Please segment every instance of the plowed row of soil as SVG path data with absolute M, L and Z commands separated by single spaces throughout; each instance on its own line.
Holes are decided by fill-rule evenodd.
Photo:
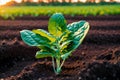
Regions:
M 75 16 L 71 17 L 73 16 L 67 16 L 67 15 L 64 17 L 70 20 L 80 20 L 78 19 L 85 20 L 119 20 L 120 19 L 120 15 L 114 15 L 116 16 L 112 15 L 107 16 L 109 15 L 103 16 L 86 16 L 88 17 L 82 16 Z M 25 16 L 21 17 L 16 17 L 15 20 L 32 20 L 30 19 L 35 20 L 48 20 L 49 18 L 49 16 L 40 16 L 36 17 L 32 16 Z M 1 16 L 0 19 L 0 20 L 4 20 Z M 8 20 L 12 20 L 10 19 L 12 18 L 8 19 Z
M 60 75 L 55 75 L 52 68 L 51 58 L 35 59 L 34 55 L 37 50 L 38 52 L 38 49 L 34 47 L 29 47 L 28 45 L 24 44 L 20 37 L 20 33 L 19 32 L 24 29 L 31 29 L 29 30 L 40 28 L 47 30 L 48 21 L 48 17 L 37 18 L 29 17 L 18 18 L 15 20 L 0 20 L 0 80 L 120 80 L 119 73 L 120 75 L 120 16 L 99 16 L 95 17 L 91 16 L 87 17 L 81 17 L 79 16 L 74 18 L 67 16 L 66 15 L 68 24 L 69 23 L 80 20 L 79 19 L 79 18 L 87 20 L 90 24 L 91 27 L 88 34 L 85 39 L 82 45 L 78 47 L 78 49 L 73 52 L 73 55 L 68 58 L 65 63 L 62 69 L 62 71 Z
M 36 21 L 32 20 L 10 20 L 4 21 L 6 20 L 0 20 L 0 30 L 3 30 L 1 31 L 6 30 L 15 30 L 30 29 L 37 29 L 38 28 L 47 29 L 48 21 L 49 20 L 40 20 Z M 120 20 L 115 21 L 113 20 L 108 20 L 110 21 L 104 20 L 105 21 L 101 20 L 87 20 L 90 24 L 91 25 L 91 29 L 94 29 L 99 30 L 97 29 L 104 30 L 115 30 L 120 29 L 120 25 L 119 27 L 120 23 Z M 68 23 L 71 23 L 75 21 L 80 21 L 78 20 L 67 20 Z
M 108 44 L 106 43 L 110 44 L 109 43 L 119 44 L 120 42 L 120 32 L 119 34 L 120 30 L 113 30 L 109 31 L 108 29 L 108 31 L 96 30 L 90 30 L 88 35 L 87 36 L 85 40 L 85 43 L 91 43 L 89 44 L 93 43 L 98 44 L 96 43 L 103 44 Z M 1 38 L 0 42 L 4 40 L 14 40 L 16 37 L 19 41 L 20 39 L 21 41 L 20 34 L 19 30 L 15 31 L 11 30 L 7 30 L 5 31 L 1 31 L 0 34 L 0 40 Z

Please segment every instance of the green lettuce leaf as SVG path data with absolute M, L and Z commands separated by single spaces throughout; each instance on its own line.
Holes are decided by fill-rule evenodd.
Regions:
M 20 30 L 21 37 L 24 42 L 30 46 L 38 46 L 45 45 L 50 43 L 50 40 L 47 38 L 34 33 L 35 32 L 33 32 L 29 30 L 22 30 L 21 32 Z
M 41 36 L 48 38 L 51 42 L 55 42 L 56 38 L 52 35 L 46 31 L 41 29 L 36 29 L 38 30 L 32 30 L 33 32 L 40 35 Z
M 64 17 L 61 13 L 57 13 L 55 14 L 54 14 L 50 17 L 48 25 L 48 31 L 53 35 L 58 37 L 59 36 L 65 31 L 67 27 L 66 28 L 67 24 L 66 21 Z
M 51 57 L 52 55 L 52 53 L 45 51 L 40 50 L 42 51 L 37 51 L 35 57 L 38 58 Z
M 85 21 L 78 21 L 80 22 L 75 22 L 71 24 L 70 23 L 67 27 L 67 29 L 71 32 L 68 38 L 68 40 L 72 40 L 71 41 L 67 47 L 64 51 L 66 51 L 66 53 L 61 56 L 63 59 L 67 58 L 71 53 L 73 51 L 81 44 L 87 33 L 89 29 L 89 23 Z

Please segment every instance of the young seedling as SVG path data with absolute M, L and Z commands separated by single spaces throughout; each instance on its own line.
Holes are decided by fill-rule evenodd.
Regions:
M 56 13 L 52 15 L 49 20 L 48 29 L 49 32 L 46 31 L 41 29 L 37 29 L 30 31 L 32 30 L 24 30 L 20 31 L 21 37 L 24 42 L 30 46 L 35 46 L 39 48 L 40 50 L 36 52 L 36 53 L 35 57 L 38 58 L 51 57 L 52 59 L 53 71 L 54 69 L 55 74 L 60 74 L 61 70 L 62 67 L 65 61 L 72 52 L 81 44 L 87 33 L 89 29 L 89 23 L 85 21 L 73 22 L 75 23 L 69 24 L 67 25 L 66 21 L 64 17 L 61 13 Z

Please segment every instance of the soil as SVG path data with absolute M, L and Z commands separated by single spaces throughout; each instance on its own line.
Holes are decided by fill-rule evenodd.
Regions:
M 97 17 L 92 16 L 86 17 L 76 16 L 74 17 L 66 16 L 67 20 L 68 24 L 69 23 L 83 19 L 89 22 L 91 26 L 90 30 L 89 30 L 88 34 L 83 42 L 72 54 L 66 61 L 62 68 L 62 71 L 60 75 L 55 75 L 53 71 L 51 60 L 51 58 L 35 59 L 35 54 L 38 49 L 35 47 L 29 47 L 28 45 L 24 44 L 20 37 L 20 35 L 19 31 L 23 30 L 24 29 L 30 29 L 28 30 L 40 28 L 47 30 L 48 20 L 49 17 L 44 16 L 42 17 L 35 17 L 37 18 L 27 16 L 25 17 L 20 18 L 20 17 L 16 18 L 16 20 L 4 20 L 0 19 L 0 80 L 120 80 L 120 29 L 120 17 L 119 15 L 117 16 L 95 16 Z

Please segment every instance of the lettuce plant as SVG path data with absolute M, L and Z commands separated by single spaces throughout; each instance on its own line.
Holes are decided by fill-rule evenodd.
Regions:
M 54 72 L 57 74 L 59 74 L 61 71 L 61 69 L 65 61 L 72 52 L 81 44 L 87 33 L 89 29 L 89 23 L 85 21 L 81 21 L 75 22 L 72 23 L 67 25 L 66 21 L 64 17 L 61 13 L 56 13 L 52 15 L 49 20 L 48 26 L 48 30 L 49 32 L 46 31 L 42 29 L 37 29 L 30 31 L 32 30 L 24 30 L 20 31 L 21 37 L 24 42 L 30 46 L 35 46 L 39 48 L 40 50 L 36 52 L 36 53 L 35 57 L 38 58 L 51 57 L 52 59 L 52 63 Z

